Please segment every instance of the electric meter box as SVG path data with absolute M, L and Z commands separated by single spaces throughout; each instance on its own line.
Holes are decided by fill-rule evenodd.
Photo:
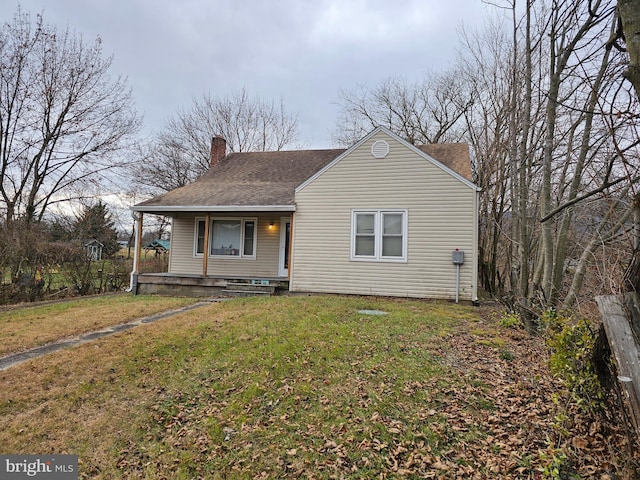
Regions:
M 458 250 L 454 250 L 452 253 L 452 263 L 455 265 L 460 265 L 464 264 L 464 251 Z

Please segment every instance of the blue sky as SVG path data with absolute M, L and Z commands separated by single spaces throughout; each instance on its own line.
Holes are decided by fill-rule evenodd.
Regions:
M 21 9 L 34 13 L 44 13 L 45 20 L 61 28 L 70 27 L 89 41 L 100 35 L 105 54 L 115 56 L 111 73 L 126 76 L 134 94 L 137 108 L 144 116 L 145 134 L 161 129 L 167 119 L 179 109 L 190 107 L 193 98 L 208 94 L 225 97 L 246 86 L 252 95 L 266 101 L 282 101 L 287 111 L 298 116 L 301 148 L 332 148 L 331 138 L 338 116 L 338 90 L 351 90 L 361 85 L 373 87 L 390 76 L 399 75 L 411 80 L 420 78 L 425 72 L 446 67 L 456 54 L 459 27 L 478 28 L 486 15 L 495 9 L 479 0 L 367 0 L 172 0 L 20 0 Z M 11 10 L 5 3 L 0 20 L 9 21 L 17 6 L 17 1 Z

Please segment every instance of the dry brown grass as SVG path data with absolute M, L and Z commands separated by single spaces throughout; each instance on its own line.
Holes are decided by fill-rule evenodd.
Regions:
M 135 382 L 126 374 L 127 352 L 151 346 L 162 338 L 169 342 L 173 328 L 188 328 L 198 322 L 198 316 L 192 312 L 171 317 L 171 328 L 165 323 L 150 324 L 77 347 L 57 352 L 10 368 L 0 373 L 0 444 L 5 452 L 77 453 L 86 458 L 89 454 L 97 464 L 110 463 L 113 444 L 118 441 L 123 429 L 128 428 L 146 402 L 147 383 L 143 377 L 138 377 Z M 24 452 L 27 446 L 31 452 Z
M 176 331 L 189 331 L 197 327 L 204 317 L 216 316 L 216 322 L 227 320 L 228 315 L 220 311 L 221 304 L 213 304 L 197 310 L 178 314 L 162 321 L 103 338 L 99 341 L 64 350 L 0 371 L 0 444 L 2 452 L 79 454 L 81 478 L 114 478 L 118 471 L 114 464 L 117 447 L 123 438 L 130 438 L 145 412 L 157 397 L 158 388 L 165 383 L 163 378 L 152 374 L 160 363 L 164 365 L 171 363 L 171 359 L 155 358 L 149 360 L 149 365 L 131 366 L 131 356 L 135 357 L 138 352 L 149 352 L 162 345 L 170 345 Z M 173 299 L 176 305 L 182 303 L 183 299 Z
M 195 299 L 145 296 L 134 296 L 123 294 L 60 302 L 44 305 L 26 306 L 0 312 L 0 336 L 3 340 L 0 346 L 0 356 L 44 345 L 53 341 L 76 336 L 147 316 L 167 310 L 194 303 Z

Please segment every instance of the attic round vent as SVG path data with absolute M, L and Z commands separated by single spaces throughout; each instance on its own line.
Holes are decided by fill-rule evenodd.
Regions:
M 375 142 L 374 142 L 371 148 L 371 152 L 374 158 L 385 158 L 389 153 L 389 145 L 386 141 L 380 140 Z

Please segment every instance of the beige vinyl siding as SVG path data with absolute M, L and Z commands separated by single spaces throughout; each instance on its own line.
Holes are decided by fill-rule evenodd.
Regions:
M 477 268 L 475 256 L 477 240 L 476 235 L 476 193 L 474 189 L 388 136 L 383 132 L 379 132 L 300 190 L 296 196 L 296 212 L 293 224 L 293 256 L 290 288 L 295 291 L 324 292 L 420 297 L 455 299 L 456 268 L 450 259 L 455 247 L 465 251 L 465 263 L 460 270 L 460 299 L 475 300 Z M 352 211 L 369 209 L 407 209 L 407 263 L 376 261 L 350 260 Z M 382 139 L 390 144 L 390 153 L 385 159 L 376 159 L 371 154 L 371 144 Z
M 256 258 L 230 258 L 209 257 L 207 274 L 212 276 L 231 277 L 278 277 L 278 262 L 280 235 L 280 220 L 281 214 L 246 214 L 242 213 L 226 214 L 212 213 L 211 218 L 227 217 L 232 218 L 257 218 Z M 204 218 L 205 214 L 202 214 L 186 214 L 177 216 L 173 218 L 169 268 L 169 273 L 182 274 L 202 274 L 203 262 L 203 257 L 194 255 L 195 218 Z M 273 220 L 274 228 L 270 230 L 268 226 Z

